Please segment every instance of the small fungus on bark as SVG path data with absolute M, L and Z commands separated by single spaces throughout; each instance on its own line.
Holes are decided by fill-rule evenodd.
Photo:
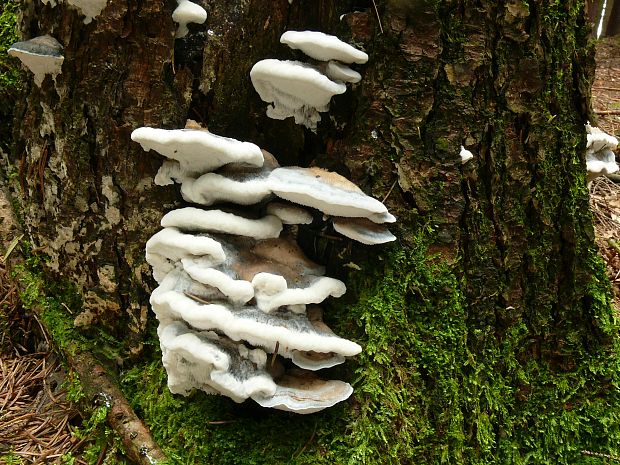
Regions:
M 17 57 L 34 75 L 34 81 L 36 85 L 40 87 L 46 74 L 50 74 L 54 78 L 61 73 L 61 69 L 64 59 L 62 46 L 56 39 L 49 35 L 44 35 L 25 41 L 15 43 L 8 49 L 8 54 Z
M 88 24 L 103 11 L 107 4 L 107 0 L 66 0 L 69 4 L 75 7 L 85 16 L 84 21 L 83 19 L 84 24 Z
M 279 40 L 293 49 L 298 49 L 311 58 L 319 61 L 315 64 L 305 63 L 298 61 L 285 61 L 274 59 L 262 60 L 255 64 L 250 73 L 252 83 L 262 100 L 268 103 L 267 116 L 276 119 L 284 119 L 292 116 L 297 124 L 301 124 L 312 130 L 316 130 L 318 122 L 322 119 L 318 113 L 328 111 L 331 98 L 346 91 L 346 83 L 358 83 L 361 79 L 361 75 L 342 63 L 365 63 L 368 59 L 368 55 L 334 36 L 312 31 L 286 31 Z
M 475 157 L 474 156 L 471 151 L 468 150 L 463 147 L 465 146 L 461 146 L 460 154 L 461 164 L 465 164 Z
M 189 30 L 187 26 L 190 23 L 203 24 L 207 18 L 207 13 L 203 7 L 195 3 L 188 0 L 177 0 L 178 5 L 172 15 L 172 20 L 178 23 L 178 28 L 176 34 L 176 38 L 183 38 L 188 34 Z

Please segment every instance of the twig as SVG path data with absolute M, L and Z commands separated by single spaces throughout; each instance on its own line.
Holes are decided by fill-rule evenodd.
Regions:
M 594 110 L 595 113 L 602 115 L 620 115 L 620 110 Z
M 380 16 L 378 10 L 375 0 L 372 0 L 372 1 L 377 18 L 381 33 L 383 34 L 384 32 L 384 30 L 383 30 Z
M 620 91 L 620 88 L 611 87 L 601 86 L 593 86 L 592 89 L 596 89 L 614 91 Z
M 615 461 L 620 462 L 620 457 L 598 452 L 595 452 L 586 450 L 582 450 L 581 453 L 585 455 L 597 457 Z
M 382 201 L 382 203 L 386 203 L 385 202 L 392 192 L 398 180 L 396 179 L 393 183 L 385 196 Z

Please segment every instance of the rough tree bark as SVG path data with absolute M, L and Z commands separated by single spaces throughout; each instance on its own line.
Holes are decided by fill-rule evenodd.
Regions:
M 29 82 L 27 99 L 17 109 L 13 158 L 18 174 L 24 218 L 34 247 L 46 255 L 50 274 L 74 283 L 83 299 L 82 314 L 74 321 L 91 338 L 101 329 L 121 342 L 115 353 L 139 361 L 147 334 L 148 294 L 154 285 L 144 259 L 144 242 L 157 230 L 160 217 L 180 201 L 176 188 L 153 187 L 152 179 L 162 159 L 131 142 L 129 133 L 138 126 L 180 127 L 191 117 L 218 134 L 251 141 L 275 154 L 282 164 L 317 165 L 338 171 L 387 204 L 397 219 L 398 245 L 375 250 L 321 238 L 312 230 L 299 234 L 307 253 L 350 282 L 348 321 L 336 323 L 358 335 L 367 350 L 358 363 L 356 400 L 331 414 L 328 428 L 317 428 L 316 420 L 276 416 L 286 431 L 305 430 L 311 420 L 315 430 L 292 449 L 297 463 L 500 463 L 574 463 L 584 460 L 583 449 L 617 454 L 618 418 L 612 411 L 618 406 L 616 344 L 617 328 L 601 266 L 597 262 L 585 183 L 585 121 L 594 120 L 589 103 L 593 61 L 582 1 L 404 0 L 366 1 L 306 0 L 237 0 L 203 2 L 210 16 L 204 26 L 191 25 L 188 38 L 175 41 L 171 14 L 177 2 L 110 0 L 102 13 L 89 25 L 69 6 L 24 2 L 22 29 L 25 38 L 50 33 L 65 46 L 65 63 L 55 83 L 48 77 L 40 88 Z M 371 55 L 360 84 L 337 98 L 314 134 L 287 121 L 269 120 L 247 74 L 258 59 L 296 56 L 277 40 L 283 31 L 307 29 L 332 33 L 365 49 Z M 217 432 L 240 464 L 250 453 L 277 445 L 242 443 L 239 431 Z M 474 153 L 474 160 L 462 166 L 458 154 L 462 143 Z M 343 264 L 363 264 L 347 276 Z M 212 449 L 200 461 L 219 457 Z M 265 452 L 256 463 L 272 463 Z

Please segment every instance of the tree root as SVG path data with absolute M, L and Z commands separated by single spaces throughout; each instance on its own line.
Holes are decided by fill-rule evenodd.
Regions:
M 73 354 L 65 353 L 69 365 L 78 375 L 84 392 L 89 400 L 98 400 L 109 408 L 107 417 L 107 421 L 121 439 L 128 458 L 140 465 L 149 465 L 166 462 L 167 458 L 152 437 L 149 430 L 137 416 L 116 383 L 111 378 L 105 369 L 90 353 L 83 352 Z

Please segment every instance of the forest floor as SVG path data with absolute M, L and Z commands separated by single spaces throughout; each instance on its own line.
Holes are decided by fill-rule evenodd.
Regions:
M 607 271 L 613 286 L 615 295 L 615 307 L 620 313 L 620 178 L 610 179 L 606 177 L 598 177 L 590 185 L 590 194 L 591 206 L 594 216 L 594 224 L 597 244 L 601 254 L 607 265 Z M 598 45 L 596 53 L 597 67 L 592 90 L 593 108 L 599 120 L 592 123 L 610 134 L 620 138 L 620 37 L 603 39 Z
M 4 256 L 0 255 L 0 411 L 2 420 L 0 424 L 0 463 L 15 464 L 55 463 L 77 465 L 87 463 L 84 453 L 90 439 L 79 434 L 81 420 L 75 406 L 67 397 L 67 376 L 61 364 L 50 350 L 50 344 L 42 327 L 34 314 L 25 312 L 21 305 L 18 291 L 4 263 L 19 232 L 10 221 L 12 216 L 10 203 L 0 193 L 0 237 L 8 241 L 1 245 Z M 606 177 L 599 177 L 590 184 L 591 201 L 597 242 L 615 292 L 615 307 L 620 313 L 620 176 L 615 182 Z M 600 42 L 597 48 L 597 68 L 593 90 L 593 107 L 599 119 L 593 123 L 612 135 L 620 137 L 620 38 Z M 102 463 L 105 450 L 96 458 L 96 463 Z

